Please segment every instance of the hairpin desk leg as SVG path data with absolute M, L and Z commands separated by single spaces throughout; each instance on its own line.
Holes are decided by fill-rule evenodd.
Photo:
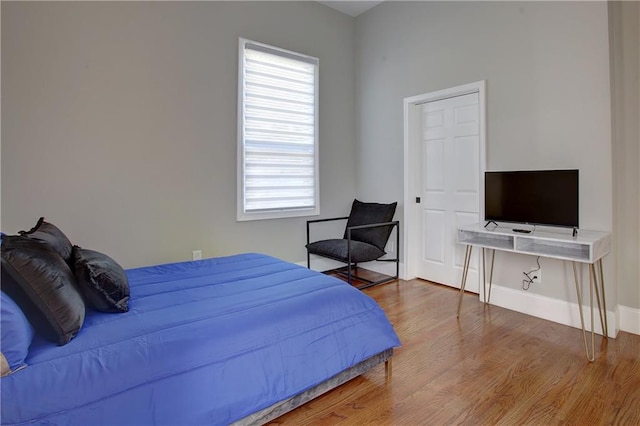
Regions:
M 593 295 L 595 290 L 601 324 L 603 338 L 608 338 L 608 327 L 606 313 L 605 295 L 601 259 L 595 264 L 588 264 L 589 274 L 589 291 L 590 311 L 591 343 L 589 346 L 583 312 L 582 296 L 578 279 L 576 262 L 572 262 L 581 323 L 586 355 L 587 359 L 592 362 L 595 360 L 595 333 Z M 598 269 L 596 273 L 596 265 Z M 602 302 L 600 294 L 602 294 Z
M 483 299 L 485 304 L 490 302 L 492 281 L 493 281 L 493 274 L 495 254 L 495 249 L 489 249 L 483 247 L 482 257 L 483 289 Z M 486 269 L 485 252 L 486 250 L 490 250 L 491 254 L 491 259 L 489 271 L 489 275 L 488 292 L 487 291 L 486 274 L 485 267 Z
M 459 319 L 461 309 L 461 305 L 466 283 L 467 276 L 469 267 L 472 250 L 473 245 L 467 245 L 465 253 L 465 257 L 462 276 L 460 288 L 458 305 L 457 312 L 457 316 Z
M 487 301 L 487 297 L 486 278 L 486 262 L 485 258 L 486 248 L 482 247 L 482 283 L 483 297 L 483 301 L 486 305 Z
M 595 265 L 594 276 L 596 296 L 598 303 L 598 307 L 600 315 L 600 319 L 603 333 L 603 337 L 608 338 L 608 324 L 606 310 L 606 303 L 605 294 L 603 273 L 602 264 L 602 259 L 599 259 Z

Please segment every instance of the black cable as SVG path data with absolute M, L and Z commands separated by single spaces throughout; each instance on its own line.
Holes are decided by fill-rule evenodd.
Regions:
M 538 267 L 535 269 L 528 272 L 523 272 L 526 278 L 522 280 L 522 287 L 524 291 L 528 290 L 530 286 L 538 277 L 534 275 L 533 277 L 530 275 L 540 270 L 541 269 L 540 260 L 539 262 L 540 256 L 537 256 L 536 261 Z

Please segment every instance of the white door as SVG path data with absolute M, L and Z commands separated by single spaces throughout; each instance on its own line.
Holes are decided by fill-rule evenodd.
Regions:
M 480 167 L 480 117 L 478 92 L 422 104 L 421 137 L 417 139 L 421 145 L 422 159 L 421 230 L 421 254 L 417 270 L 419 278 L 459 288 L 465 252 L 465 247 L 456 243 L 457 228 L 462 225 L 479 222 L 481 172 Z M 474 250 L 470 266 L 466 290 L 478 293 L 478 250 Z

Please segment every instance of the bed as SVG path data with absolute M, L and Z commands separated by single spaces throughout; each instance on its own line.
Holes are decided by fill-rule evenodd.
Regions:
M 400 342 L 382 309 L 368 296 L 339 280 L 263 254 L 247 253 L 232 256 L 130 269 L 126 271 L 130 290 L 128 312 L 115 314 L 86 310 L 83 327 L 69 343 L 59 346 L 37 335 L 33 339 L 25 361 L 28 366 L 0 379 L 2 425 L 37 424 L 125 425 L 164 424 L 259 424 L 264 423 L 389 359 Z

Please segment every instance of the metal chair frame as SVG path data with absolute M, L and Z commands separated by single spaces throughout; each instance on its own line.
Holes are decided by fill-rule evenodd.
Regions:
M 399 225 L 399 221 L 385 222 L 347 227 L 346 231 L 347 237 L 347 263 L 344 259 L 328 256 L 321 256 L 347 264 L 347 266 L 329 270 L 322 272 L 334 272 L 347 277 L 347 282 L 352 285 L 352 276 L 366 284 L 356 287 L 359 289 L 363 289 L 384 283 L 393 281 L 399 279 L 399 244 L 400 240 Z M 396 229 L 396 257 L 393 259 L 375 259 L 375 261 L 384 262 L 396 262 L 396 271 L 395 276 L 388 276 L 380 280 L 374 281 L 356 275 L 352 272 L 357 270 L 357 263 L 351 262 L 351 234 L 352 230 L 389 226 Z M 306 222 L 307 246 L 310 242 L 310 224 L 342 220 L 347 220 L 350 218 L 349 217 L 341 217 L 324 219 L 310 220 Z M 307 248 L 307 266 L 310 270 L 310 253 Z

